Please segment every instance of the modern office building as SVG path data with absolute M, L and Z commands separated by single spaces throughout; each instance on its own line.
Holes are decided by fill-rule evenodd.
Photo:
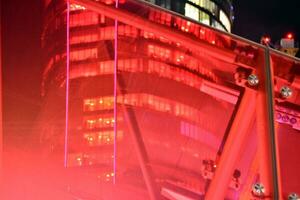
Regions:
M 69 184 L 69 188 L 75 188 L 79 196 L 88 194 L 98 199 L 144 199 L 197 199 L 201 198 L 216 199 L 240 199 L 259 198 L 270 195 L 282 195 L 286 197 L 291 193 L 299 191 L 299 182 L 292 177 L 298 174 L 299 158 L 290 158 L 285 155 L 295 151 L 287 146 L 290 141 L 291 147 L 300 143 L 298 107 L 298 78 L 291 72 L 299 66 L 299 62 L 259 45 L 218 30 L 231 31 L 233 17 L 232 6 L 229 1 L 205 0 L 177 1 L 172 0 L 149 1 L 119 0 L 117 6 L 115 0 L 74 0 L 69 3 L 59 0 L 45 1 L 45 12 L 42 39 L 43 48 L 45 53 L 45 64 L 42 80 L 42 95 L 44 99 L 44 109 L 40 116 L 41 142 L 52 159 L 76 175 L 76 180 Z M 275 111 L 273 95 L 267 94 L 270 76 L 277 79 L 274 88 L 276 102 Z M 282 169 L 284 194 L 279 194 L 277 184 L 280 176 L 273 176 Z M 267 191 L 254 193 L 252 185 L 262 182 Z M 271 66 L 265 55 L 271 55 L 273 72 L 272 76 L 263 70 Z M 114 182 L 120 187 L 112 192 L 99 192 L 99 187 L 112 191 L 111 186 Z M 275 151 L 274 140 L 279 137 L 281 142 L 276 144 L 285 147 Z M 284 161 L 279 169 L 277 160 L 279 153 Z M 272 133 L 275 122 L 278 135 L 267 134 Z M 283 131 L 291 135 L 286 141 Z M 273 113 L 277 115 L 276 122 L 272 120 Z
M 166 9 L 171 10 L 186 16 L 192 19 L 211 26 L 221 30 L 231 32 L 231 29 L 234 18 L 233 12 L 233 8 L 231 0 L 184 0 L 180 1 L 162 0 L 149 0 L 149 2 L 153 3 Z

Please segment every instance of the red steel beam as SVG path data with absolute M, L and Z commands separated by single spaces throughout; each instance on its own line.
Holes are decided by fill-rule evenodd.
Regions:
M 243 199 L 247 200 L 253 198 L 252 193 L 252 185 L 254 180 L 258 173 L 259 164 L 259 160 L 257 148 L 255 154 L 253 161 L 252 159 L 252 161 L 248 172 L 247 175 L 246 179 L 243 185 L 244 185 L 239 197 L 239 199 Z
M 182 32 L 178 30 L 171 29 L 171 28 L 164 25 L 158 24 L 149 20 L 146 20 L 140 16 L 131 12 L 125 10 L 117 9 L 114 7 L 106 5 L 102 3 L 96 2 L 89 0 L 70 0 L 73 2 L 82 5 L 88 9 L 104 15 L 111 18 L 123 23 L 130 25 L 145 31 L 151 32 L 160 36 L 167 38 L 172 41 L 181 43 L 182 45 L 187 47 L 195 51 L 202 51 L 206 54 L 215 58 L 219 60 L 222 60 L 228 63 L 235 63 L 236 54 L 228 50 L 217 47 L 204 41 L 199 40 L 195 40 L 195 38 L 191 38 Z
M 215 172 L 214 178 L 212 179 L 205 197 L 206 200 L 217 200 L 224 199 L 235 168 L 239 157 L 241 154 L 248 134 L 252 132 L 248 131 L 250 130 L 254 122 L 255 117 L 256 97 L 256 91 L 246 88 L 243 95 L 235 118 L 232 125 L 225 145 Z

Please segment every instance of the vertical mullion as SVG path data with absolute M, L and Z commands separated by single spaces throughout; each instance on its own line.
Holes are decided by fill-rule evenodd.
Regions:
M 65 169 L 67 167 L 68 151 L 68 135 L 69 117 L 69 77 L 70 59 L 70 43 L 69 39 L 70 33 L 70 4 L 69 0 L 67 0 L 67 4 L 66 23 L 66 91 L 65 118 L 65 132 L 64 157 L 64 165 Z
M 119 20 L 115 19 L 114 30 L 114 153 L 113 168 L 113 172 L 114 174 L 113 179 L 113 183 L 116 184 L 116 177 L 117 159 L 117 117 L 117 77 L 118 59 L 118 21 Z M 115 5 L 116 8 L 118 8 L 118 0 L 116 0 Z

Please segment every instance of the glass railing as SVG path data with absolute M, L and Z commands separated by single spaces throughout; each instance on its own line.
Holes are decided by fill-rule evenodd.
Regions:
M 39 119 L 40 141 L 41 150 L 38 159 L 30 158 L 29 173 L 19 172 L 22 190 L 17 196 L 27 195 L 31 199 L 95 199 L 270 199 L 287 199 L 300 194 L 299 176 L 300 112 L 298 94 L 299 89 L 298 78 L 300 60 L 231 34 L 220 31 L 143 1 L 127 0 L 116 2 L 112 0 L 73 0 L 66 4 L 67 9 L 59 14 L 66 18 L 65 31 L 62 41 L 67 44 L 62 55 L 60 49 L 52 48 L 53 53 L 44 72 L 44 105 Z M 13 191 L 14 179 L 8 178 L 8 197 Z

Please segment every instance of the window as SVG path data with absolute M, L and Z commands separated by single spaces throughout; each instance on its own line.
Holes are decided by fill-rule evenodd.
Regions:
M 77 61 L 89 59 L 97 58 L 98 54 L 97 48 L 93 48 L 91 49 L 87 49 L 72 51 L 70 54 L 70 60 L 73 61 Z
M 99 35 L 96 33 L 89 33 L 83 32 L 83 33 L 75 35 L 73 34 L 71 34 L 70 40 L 70 44 L 87 43 L 91 42 L 95 42 L 99 40 Z
M 99 23 L 99 15 L 97 13 L 93 12 L 80 12 L 82 13 L 75 14 L 71 14 L 70 19 L 70 27 L 84 26 L 89 25 L 94 25 Z
M 226 31 L 222 25 L 217 21 L 213 19 L 212 22 L 212 26 L 220 30 L 225 31 Z
M 225 13 L 221 10 L 220 11 L 220 20 L 223 25 L 224 25 L 228 32 L 231 32 L 231 24 L 229 19 Z
M 186 16 L 198 21 L 199 19 L 199 9 L 190 4 L 186 3 L 185 6 L 185 16 Z
M 165 8 L 170 9 L 171 9 L 171 0 L 159 0 L 158 3 L 159 1 L 158 5 Z
M 70 7 L 71 12 L 72 11 L 81 10 L 85 10 L 86 8 L 85 7 L 78 4 L 71 4 Z
M 98 131 L 100 132 L 96 132 L 86 133 L 84 134 L 84 138 L 90 146 L 108 145 L 114 144 L 114 131 Z M 119 141 L 123 139 L 124 135 L 123 131 L 119 130 L 118 132 L 117 130 L 117 141 Z
M 210 25 L 210 19 L 209 15 L 204 12 L 200 11 L 199 14 L 200 12 L 200 16 L 199 20 L 202 24 L 203 23 L 207 25 Z

